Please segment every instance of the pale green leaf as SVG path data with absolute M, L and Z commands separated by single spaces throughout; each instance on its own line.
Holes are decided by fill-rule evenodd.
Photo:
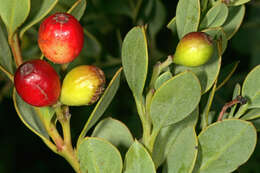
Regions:
M 249 101 L 248 102 L 248 106 L 256 104 L 260 104 L 259 96 L 258 96 L 260 92 L 260 87 L 259 89 L 260 83 L 260 77 L 259 79 L 260 71 L 260 65 L 258 65 L 252 70 L 251 71 L 247 76 L 243 83 L 242 90 L 242 96 L 246 97 Z
M 164 83 L 171 78 L 172 78 L 172 75 L 170 71 L 167 71 L 165 72 L 158 77 L 155 82 L 155 86 L 154 87 L 156 91 L 163 83 Z
M 48 121 L 50 121 L 53 115 L 53 112 L 47 110 L 43 110 L 44 109 L 49 109 L 47 108 L 37 108 L 30 105 L 24 102 L 14 89 L 13 94 L 13 99 L 16 111 L 17 111 L 19 117 L 24 124 L 32 131 L 41 138 L 49 139 L 49 136 L 44 126 L 43 121 L 46 121 L 48 124 Z M 43 109 L 42 110 L 41 112 L 39 109 Z
M 200 20 L 200 0 L 179 0 L 176 11 L 176 22 L 177 30 L 179 38 L 180 39 L 185 35 L 191 32 L 197 31 L 198 29 L 199 24 Z
M 257 108 L 253 109 L 247 110 L 249 111 L 245 113 L 241 119 L 246 120 L 251 120 L 255 119 L 260 118 L 260 108 Z
M 200 84 L 196 76 L 190 71 L 186 71 L 173 77 L 173 78 L 164 83 L 155 93 L 152 99 L 151 104 L 151 108 L 150 113 L 154 128 L 155 129 L 159 129 L 168 125 L 173 124 L 183 119 L 191 113 L 197 106 L 200 100 L 201 94 L 201 89 Z
M 86 0 L 80 0 L 76 1 L 73 5 L 68 11 L 68 13 L 69 13 L 74 16 L 77 20 L 80 20 L 84 13 L 86 8 L 86 4 L 87 4 Z
M 191 173 L 194 167 L 198 151 L 198 142 L 197 135 L 196 135 L 194 127 L 190 126 L 189 126 L 185 128 L 184 128 L 177 137 L 169 152 L 165 163 L 163 169 L 167 170 L 166 172 L 187 173 Z
M 249 2 L 251 0 L 233 0 L 227 5 L 234 6 L 238 6 Z
M 77 154 L 80 164 L 80 168 L 81 172 L 96 173 L 121 173 L 123 165 L 121 157 L 119 151 L 110 143 L 102 139 L 98 138 L 85 138 L 79 146 L 77 150 Z
M 93 137 L 97 137 L 105 139 L 110 142 L 115 146 L 123 153 L 125 153 L 132 144 L 134 141 L 133 137 L 131 133 L 127 127 L 121 122 L 112 118 L 106 118 L 98 123 L 95 128 L 91 136 Z
M 2 19 L 6 26 L 8 33 L 9 37 L 13 37 L 12 36 L 19 26 L 25 21 L 29 14 L 30 8 L 30 0 L 0 0 L 0 15 Z
M 0 63 L 6 70 L 12 74 L 14 70 L 13 71 L 13 66 L 12 61 L 13 63 L 12 56 L 8 43 L 7 39 L 1 26 L 0 24 L 0 44 L 1 42 L 0 47 Z
M 31 27 L 37 23 L 41 20 L 54 8 L 58 1 L 59 0 L 34 0 L 30 2 L 32 3 L 31 6 L 32 8 L 28 17 L 28 19 L 22 28 L 20 34 L 20 38 L 22 38 L 25 32 Z
M 135 96 L 139 99 L 141 99 L 147 75 L 148 67 L 148 56 L 147 43 L 145 33 L 145 28 L 143 27 L 134 27 L 134 28 L 130 30 L 124 39 L 122 46 L 122 63 L 124 72 L 129 86 Z
M 227 18 L 228 14 L 228 8 L 224 3 L 220 2 L 219 3 L 211 8 L 207 13 L 202 20 L 200 25 L 200 29 L 202 29 L 212 27 L 218 27 L 220 26 L 224 23 Z
M 232 38 L 233 36 L 238 30 L 243 20 L 245 13 L 245 6 L 243 5 L 241 6 L 239 6 L 229 7 L 229 14 L 226 21 L 223 25 L 224 32 L 225 32 L 228 39 L 228 40 Z
M 143 145 L 137 141 L 135 141 L 129 149 L 126 155 L 124 163 L 124 173 L 156 173 L 156 170 L 152 159 L 150 155 Z
M 156 139 L 153 149 L 152 156 L 156 167 L 159 167 L 165 160 L 171 148 L 176 142 L 177 137 L 179 136 L 184 129 L 190 127 L 194 129 L 198 118 L 199 111 L 196 108 L 191 114 L 181 121 L 179 122 L 163 128 L 160 131 Z
M 233 119 L 229 119 L 215 123 L 211 125 L 200 133 L 198 137 L 200 146 L 199 147 L 199 151 L 198 160 L 196 164 L 197 173 L 229 173 L 237 169 L 241 165 L 247 161 L 253 152 L 256 144 L 257 135 L 256 131 L 254 127 L 251 123 L 245 121 Z

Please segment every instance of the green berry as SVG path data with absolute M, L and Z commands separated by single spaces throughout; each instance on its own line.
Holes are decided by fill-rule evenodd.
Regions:
M 191 32 L 184 36 L 180 41 L 177 46 L 176 51 L 173 58 L 173 62 L 176 64 L 193 67 L 202 65 L 206 63 L 212 57 L 214 49 L 213 46 L 212 40 L 208 34 L 201 32 Z

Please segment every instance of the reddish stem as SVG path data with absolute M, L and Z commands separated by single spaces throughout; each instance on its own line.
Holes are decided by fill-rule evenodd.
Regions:
M 237 96 L 235 99 L 225 104 L 222 109 L 220 113 L 219 114 L 217 121 L 221 121 L 227 109 L 233 106 L 233 105 L 238 104 L 238 103 L 242 105 L 247 103 L 247 99 L 246 98 L 241 96 Z

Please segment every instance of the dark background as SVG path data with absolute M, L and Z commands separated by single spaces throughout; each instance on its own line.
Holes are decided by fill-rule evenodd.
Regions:
M 81 63 L 88 64 L 94 64 L 99 66 L 106 72 L 108 82 L 114 73 L 121 66 L 120 55 L 120 48 L 122 39 L 129 30 L 135 25 L 151 23 L 155 9 L 149 7 L 149 0 L 144 0 L 139 13 L 135 21 L 129 16 L 128 11 L 131 11 L 131 2 L 135 3 L 135 0 L 89 0 L 86 11 L 80 22 L 86 30 L 92 34 L 99 42 L 100 46 L 86 38 L 86 42 L 83 51 L 78 59 L 71 64 L 69 68 Z M 11 85 L 2 74 L 0 77 L 0 150 L 0 173 L 35 173 L 74 172 L 68 163 L 62 158 L 51 152 L 37 136 L 27 129 L 16 114 L 11 97 Z M 222 89 L 218 91 L 214 101 L 214 107 L 218 112 L 222 106 L 231 99 L 232 93 L 234 86 L 237 82 L 242 83 L 246 75 L 252 68 L 260 63 L 260 0 L 252 0 L 247 6 L 245 19 L 240 29 L 234 37 L 229 41 L 227 51 L 224 53 L 222 67 L 235 61 L 240 61 L 239 66 L 232 78 Z M 160 12 L 166 15 L 158 22 L 162 24 L 156 24 L 151 25 L 157 32 L 149 37 L 150 55 L 149 59 L 151 67 L 158 59 L 165 59 L 167 55 L 173 53 L 178 40 L 176 36 L 169 31 L 166 27 L 167 23 L 175 16 L 176 2 L 171 0 L 162 0 L 163 7 Z M 124 122 L 129 128 L 136 138 L 140 137 L 141 131 L 140 122 L 137 115 L 134 102 L 130 91 L 124 79 L 123 78 L 119 91 L 103 117 L 111 116 Z M 39 25 L 36 25 L 27 32 L 21 43 L 24 57 L 31 59 L 39 57 L 40 53 L 37 44 L 37 32 Z M 71 108 L 72 118 L 72 137 L 75 142 L 93 107 L 93 106 L 88 107 L 84 106 Z M 247 173 L 260 173 L 260 143 L 258 142 L 256 149 L 249 161 L 240 167 L 236 172 Z M 56 7 L 54 11 L 66 10 L 69 6 L 70 1 L 63 3 Z

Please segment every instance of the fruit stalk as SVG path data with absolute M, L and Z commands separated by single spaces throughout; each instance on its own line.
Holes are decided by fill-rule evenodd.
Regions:
M 15 62 L 15 63 L 17 67 L 21 65 L 23 62 L 22 58 L 21 51 L 19 43 L 18 35 L 16 32 L 12 37 L 8 37 L 8 41 L 11 48 L 12 52 Z

